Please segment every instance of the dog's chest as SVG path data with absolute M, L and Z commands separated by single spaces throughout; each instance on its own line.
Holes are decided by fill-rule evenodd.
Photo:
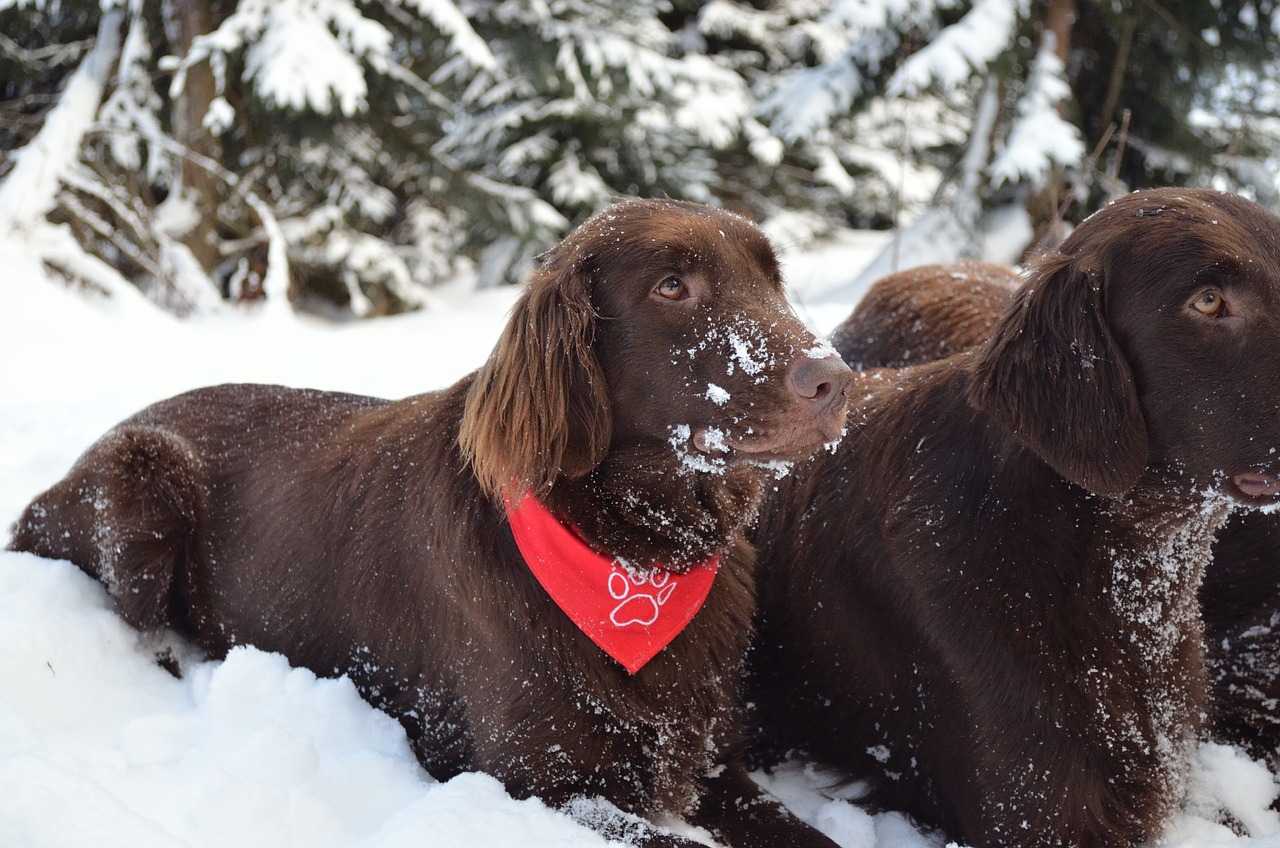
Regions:
M 1229 515 L 1230 504 L 1220 495 L 1206 495 L 1202 500 L 1179 509 L 1134 520 L 1124 504 L 1105 520 L 1096 562 L 1100 570 L 1112 629 L 1112 644 L 1101 652 L 1108 659 L 1092 670 L 1098 716 L 1105 744 L 1118 754 L 1151 760 L 1176 794 L 1186 776 L 1188 747 L 1193 741 L 1204 695 L 1203 628 L 1197 596 L 1215 533 Z
M 1171 655 L 1199 621 L 1197 595 L 1206 564 L 1211 560 L 1211 546 L 1216 532 L 1226 520 L 1230 507 L 1224 498 L 1207 496 L 1203 502 L 1172 515 L 1161 515 L 1126 526 L 1128 522 L 1121 515 L 1122 530 L 1108 532 L 1104 547 L 1105 558 L 1110 561 L 1109 576 L 1105 583 L 1110 608 L 1120 626 L 1120 634 L 1132 647 L 1152 661 L 1159 662 Z

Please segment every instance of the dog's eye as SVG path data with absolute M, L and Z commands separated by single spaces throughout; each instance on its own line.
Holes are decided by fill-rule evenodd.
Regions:
M 1209 316 L 1217 315 L 1221 312 L 1224 306 L 1224 301 L 1222 296 L 1219 292 L 1212 290 L 1208 290 L 1197 296 L 1192 305 L 1199 313 Z
M 687 297 L 689 293 L 686 285 L 678 276 L 670 276 L 665 279 L 655 288 L 655 292 L 660 296 L 669 300 L 681 300 Z

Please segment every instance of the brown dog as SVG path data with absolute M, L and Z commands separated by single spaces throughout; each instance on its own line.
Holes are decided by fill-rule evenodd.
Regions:
M 1217 536 L 1200 591 L 1210 678 L 1210 731 L 1215 739 L 1240 746 L 1253 757 L 1275 763 L 1280 759 L 1280 518 L 1258 510 L 1233 514 Z M 1022 280 L 1011 268 L 989 263 L 967 261 L 950 264 L 924 266 L 876 280 L 847 320 L 832 334 L 832 342 L 847 363 L 858 369 L 899 368 L 930 362 L 987 342 Z
M 1094 215 L 1033 269 L 983 348 L 916 367 L 861 375 L 850 433 L 835 456 L 822 456 L 780 484 L 759 525 L 763 577 L 759 645 L 752 655 L 753 698 L 766 739 L 778 750 L 797 749 L 869 781 L 872 801 L 909 812 L 968 845 L 1141 845 L 1158 836 L 1171 806 L 1177 803 L 1207 695 L 1197 592 L 1214 533 L 1234 508 L 1280 502 L 1280 415 L 1280 219 L 1241 198 L 1211 192 L 1170 190 L 1132 194 Z
M 439 778 L 473 768 L 498 776 L 515 796 L 538 796 L 608 835 L 647 845 L 692 844 L 635 816 L 683 816 L 734 846 L 831 845 L 760 794 L 740 762 L 739 674 L 754 607 L 755 557 L 743 533 L 780 466 L 840 436 L 851 372 L 803 327 L 784 299 L 778 264 L 762 232 L 738 216 L 679 201 L 635 201 L 603 211 L 550 251 L 529 282 L 492 357 L 480 370 L 442 392 L 394 401 L 268 386 L 234 385 L 198 390 L 154 405 L 117 426 L 85 454 L 67 477 L 35 500 L 15 526 L 11 548 L 69 559 L 105 583 L 127 620 L 141 628 L 176 627 L 215 656 L 240 643 L 280 652 L 320 674 L 349 674 L 369 701 L 401 719 L 424 765 Z
M 1022 280 L 1011 268 L 993 263 L 968 260 L 951 264 L 922 266 L 886 276 L 872 284 L 849 317 L 831 333 L 831 342 L 847 364 L 859 370 L 883 367 L 899 368 L 938 360 L 986 342 Z

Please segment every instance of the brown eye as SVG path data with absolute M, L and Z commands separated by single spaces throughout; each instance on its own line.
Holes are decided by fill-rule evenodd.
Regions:
M 1197 311 L 1204 315 L 1211 316 L 1219 314 L 1223 308 L 1224 302 L 1221 294 L 1213 290 L 1209 290 L 1202 293 L 1194 300 L 1192 304 Z
M 688 296 L 688 289 L 686 285 L 679 277 L 672 276 L 665 279 L 655 288 L 655 292 L 660 296 L 669 300 L 681 300 Z

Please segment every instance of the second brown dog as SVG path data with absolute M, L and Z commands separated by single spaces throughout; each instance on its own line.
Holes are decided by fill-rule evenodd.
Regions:
M 1241 198 L 1211 192 L 1161 191 L 1132 194 L 1096 214 L 1034 268 L 982 348 L 912 368 L 866 373 L 856 387 L 852 426 L 840 449 L 787 478 L 767 507 L 757 533 L 764 569 L 760 639 L 751 664 L 758 723 L 776 751 L 795 749 L 868 781 L 873 803 L 906 811 L 970 846 L 1139 846 L 1157 837 L 1180 795 L 1207 695 L 1198 591 L 1214 534 L 1234 509 L 1280 501 L 1280 414 L 1280 219 Z
M 1257 760 L 1280 762 L 1280 516 L 1256 510 L 1234 513 L 1217 536 L 1200 591 L 1210 681 L 1209 732 L 1216 741 L 1239 745 Z M 877 280 L 846 321 L 832 333 L 832 342 L 847 363 L 858 369 L 901 368 L 930 362 L 986 343 L 1014 297 L 1023 277 L 1007 266 L 972 260 L 914 268 Z

